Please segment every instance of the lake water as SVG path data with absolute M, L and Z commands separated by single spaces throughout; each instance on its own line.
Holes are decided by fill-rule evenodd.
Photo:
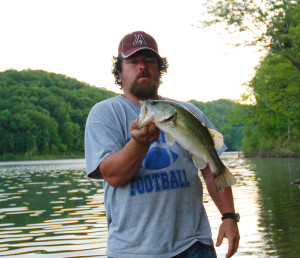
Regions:
M 85 164 L 83 159 L 77 160 L 32 161 L 22 162 L 0 162 L 0 257 L 76 257 L 105 257 L 106 240 L 107 235 L 102 182 L 89 179 L 85 176 Z M 236 209 L 242 215 L 239 225 L 241 237 L 239 250 L 234 257 L 300 257 L 300 189 L 298 185 L 290 183 L 300 178 L 300 159 L 248 159 L 241 157 L 236 153 L 225 153 L 221 156 L 224 162 L 238 179 L 238 184 L 233 187 Z M 220 215 L 205 190 L 205 205 L 211 224 L 214 242 L 216 240 L 220 221 Z M 221 247 L 215 248 L 219 257 L 225 257 L 227 250 L 227 240 L 224 240 Z

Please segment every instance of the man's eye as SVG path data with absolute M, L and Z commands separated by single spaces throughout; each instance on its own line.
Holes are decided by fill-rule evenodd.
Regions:
M 154 58 L 150 58 L 146 60 L 148 64 L 156 64 L 156 59 Z

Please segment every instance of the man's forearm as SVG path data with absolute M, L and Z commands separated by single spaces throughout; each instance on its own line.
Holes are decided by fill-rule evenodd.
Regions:
M 103 177 L 110 185 L 114 187 L 118 187 L 129 181 L 133 177 L 134 177 L 140 166 L 149 149 L 150 145 L 140 145 L 136 143 L 132 138 L 124 147 L 124 148 L 110 155 L 103 160 L 99 166 L 99 170 Z
M 114 187 L 118 187 L 129 181 L 137 172 L 150 147 L 151 143 L 155 141 L 160 135 L 160 130 L 152 123 L 148 124 L 141 128 L 137 129 L 137 119 L 131 123 L 130 128 L 130 132 L 132 139 L 120 150 L 112 154 L 105 158 L 99 166 L 99 170 L 103 177 L 110 185 Z
M 214 183 L 214 181 L 212 173 L 208 165 L 205 169 L 201 170 L 204 180 L 205 180 L 208 191 L 211 197 L 221 214 L 228 213 L 234 213 L 235 211 L 233 197 L 232 191 L 231 187 L 225 187 L 225 189 L 223 193 L 219 194 Z

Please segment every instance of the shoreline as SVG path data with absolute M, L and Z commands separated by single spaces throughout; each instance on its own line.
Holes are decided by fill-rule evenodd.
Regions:
M 82 153 L 80 154 L 61 155 L 52 155 L 54 154 L 48 155 L 42 155 L 38 156 L 26 157 L 24 154 L 23 156 L 19 154 L 16 155 L 12 154 L 8 155 L 14 155 L 14 157 L 3 158 L 3 153 L 0 159 L 0 162 L 4 162 L 21 161 L 27 161 L 50 160 L 54 160 L 73 159 L 84 159 L 85 157 L 84 153 Z
M 15 154 L 6 154 L 5 156 L 1 155 L 0 156 L 0 162 L 27 161 L 51 160 L 75 159 L 84 159 L 85 157 L 84 153 L 79 153 L 81 154 L 71 154 L 67 155 L 67 154 L 60 155 L 56 155 L 50 154 L 52 155 L 42 155 L 38 156 L 26 157 L 25 155 Z M 247 154 L 241 151 L 228 151 L 228 150 L 223 153 L 230 153 L 235 152 L 237 153 L 239 157 L 250 158 L 256 158 L 260 159 L 269 158 L 283 158 L 281 159 L 290 158 L 299 158 L 300 156 L 300 155 L 294 153 L 291 155 L 280 155 L 275 153 L 265 154 Z M 11 156 L 9 157 L 5 157 L 6 155 Z

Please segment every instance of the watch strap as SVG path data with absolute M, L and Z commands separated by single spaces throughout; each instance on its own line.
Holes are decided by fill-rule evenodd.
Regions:
M 239 222 L 240 218 L 240 215 L 237 213 L 227 213 L 223 214 L 222 218 L 222 222 L 224 219 L 231 218 L 233 219 L 237 222 Z

